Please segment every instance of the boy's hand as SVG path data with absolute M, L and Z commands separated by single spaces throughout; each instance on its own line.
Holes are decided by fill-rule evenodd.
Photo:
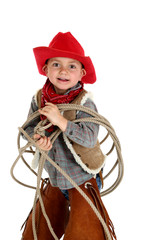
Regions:
M 38 110 L 40 113 L 41 114 L 47 117 L 47 118 L 52 124 L 57 126 L 63 131 L 65 131 L 67 127 L 67 121 L 68 123 L 67 119 L 64 118 L 61 114 L 57 106 L 49 102 L 47 102 L 45 107 L 42 107 L 44 108 Z
M 51 150 L 52 146 L 52 144 L 50 140 L 50 138 L 45 136 L 46 137 L 42 137 L 38 134 L 34 134 L 33 138 L 35 139 L 33 140 L 37 140 L 36 143 L 42 150 L 47 151 Z

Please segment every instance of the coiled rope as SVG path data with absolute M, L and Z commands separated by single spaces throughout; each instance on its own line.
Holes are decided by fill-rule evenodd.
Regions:
M 47 160 L 70 182 L 85 199 L 93 210 L 97 216 L 101 223 L 104 229 L 106 236 L 108 240 L 112 240 L 109 230 L 105 222 L 96 208 L 92 202 L 88 197 L 70 177 L 49 157 L 45 151 L 41 150 L 34 140 L 26 133 L 24 129 L 29 123 L 31 121 L 36 118 L 40 115 L 38 111 L 32 114 L 23 125 L 23 126 L 19 128 L 19 132 L 17 140 L 19 154 L 17 158 L 13 164 L 11 168 L 11 175 L 14 180 L 23 186 L 31 188 L 36 189 L 35 197 L 34 201 L 33 210 L 32 220 L 34 240 L 37 240 L 37 237 L 35 223 L 35 211 L 36 203 L 38 196 L 41 205 L 42 211 L 52 235 L 56 239 L 54 240 L 59 240 L 55 234 L 53 230 L 48 217 L 45 211 L 45 209 L 41 195 L 40 190 L 40 182 L 42 178 L 42 173 L 45 160 Z M 105 196 L 107 194 L 111 192 L 118 186 L 122 179 L 124 167 L 123 166 L 123 161 L 121 153 L 121 148 L 120 143 L 113 128 L 106 118 L 101 115 L 93 110 L 81 105 L 73 104 L 59 104 L 57 106 L 60 111 L 76 110 L 85 112 L 92 116 L 92 117 L 76 119 L 72 121 L 76 123 L 81 122 L 90 122 L 98 124 L 102 126 L 107 130 L 107 134 L 104 139 L 99 144 L 103 143 L 109 136 L 113 139 L 113 144 L 110 150 L 106 155 L 108 156 L 113 150 L 115 147 L 117 155 L 117 160 L 112 168 L 104 178 L 105 179 L 112 173 L 116 166 L 118 166 L 118 175 L 114 183 L 106 190 L 101 193 L 101 196 Z M 37 176 L 37 185 L 36 187 L 25 184 L 20 181 L 15 177 L 13 172 L 16 165 L 21 157 L 26 166 Z M 39 163 L 38 172 L 36 173 L 28 164 L 25 160 L 23 156 L 24 152 L 34 153 L 31 146 L 35 146 L 39 151 L 41 155 Z M 35 129 L 37 133 L 44 136 L 44 130 L 50 127 L 52 124 L 50 123 L 46 126 L 47 119 L 39 122 Z M 60 129 L 58 129 L 52 133 L 50 137 L 52 145 L 56 139 L 62 132 Z M 20 137 L 22 133 L 28 141 L 28 142 L 24 147 L 20 147 Z M 29 148 L 31 150 L 26 150 Z

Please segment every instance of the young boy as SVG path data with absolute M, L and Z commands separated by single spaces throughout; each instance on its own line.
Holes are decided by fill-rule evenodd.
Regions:
M 37 96 L 33 97 L 29 114 L 38 110 L 40 112 L 40 118 L 43 119 L 47 118 L 53 125 L 45 131 L 45 136 L 43 137 L 38 134 L 34 134 L 34 128 L 38 121 L 33 121 L 25 130 L 38 141 L 36 142 L 41 149 L 48 152 L 49 157 L 59 165 L 81 188 L 90 198 L 95 204 L 98 198 L 94 196 L 93 191 L 87 186 L 92 186 L 98 197 L 99 201 L 96 208 L 101 208 L 100 211 L 108 225 L 110 220 L 107 219 L 108 215 L 100 198 L 99 190 L 101 187 L 101 183 L 99 173 L 104 164 L 104 160 L 101 159 L 98 165 L 94 170 L 82 161 L 81 157 L 74 148 L 74 145 L 78 146 L 78 149 L 85 148 L 94 149 L 97 143 L 97 139 L 99 127 L 98 125 L 90 122 L 83 122 L 75 123 L 71 121 L 71 117 L 64 114 L 62 115 L 56 105 L 63 103 L 78 103 L 91 109 L 97 111 L 96 107 L 89 94 L 83 88 L 84 83 L 88 83 L 93 84 L 96 80 L 96 73 L 92 62 L 90 58 L 85 56 L 83 48 L 70 32 L 64 33 L 59 32 L 53 39 L 48 47 L 40 47 L 34 48 L 34 52 L 37 64 L 40 74 L 48 77 L 42 89 L 41 100 L 41 108 L 38 109 Z M 45 170 L 48 172 L 53 192 L 56 191 L 55 197 L 52 201 L 53 206 L 56 210 L 54 217 L 61 227 L 65 224 L 63 227 L 65 232 L 64 240 L 79 240 L 83 239 L 90 240 L 106 239 L 103 229 L 98 219 L 88 204 L 67 179 L 59 172 L 47 160 L 45 163 Z M 63 204 L 59 205 L 61 198 L 65 206 L 69 199 L 70 209 L 70 213 L 69 220 L 65 223 L 62 212 Z M 58 127 L 62 132 L 52 145 L 50 138 L 51 133 Z M 90 117 L 90 115 L 81 111 L 76 111 L 76 119 Z M 60 238 L 62 234 L 61 235 L 55 226 L 56 233 Z M 39 240 L 43 234 L 40 228 L 39 233 Z M 93 153 L 90 156 L 90 162 L 92 162 Z M 112 235 L 116 238 L 113 231 Z M 53 226 L 56 224 L 52 221 Z

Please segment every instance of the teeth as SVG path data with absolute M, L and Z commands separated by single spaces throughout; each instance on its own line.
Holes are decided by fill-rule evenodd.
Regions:
M 62 78 L 58 78 L 58 80 L 68 81 L 68 79 Z

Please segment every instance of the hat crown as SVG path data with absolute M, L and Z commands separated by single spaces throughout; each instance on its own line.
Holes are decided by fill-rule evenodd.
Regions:
M 65 33 L 59 32 L 52 40 L 49 45 L 49 49 L 50 48 L 56 49 L 62 51 L 71 52 L 75 54 L 83 56 L 85 55 L 84 50 L 80 44 L 74 37 L 70 32 Z
M 48 47 L 43 46 L 41 47 L 37 47 L 33 49 L 37 64 L 38 68 L 40 74 L 46 76 L 46 74 L 44 70 L 44 65 L 46 64 L 46 60 L 51 59 L 49 58 L 61 57 L 74 59 L 82 63 L 86 71 L 86 75 L 82 77 L 81 81 L 84 83 L 88 83 L 93 84 L 96 80 L 96 75 L 95 71 L 94 66 L 89 56 L 85 56 L 85 54 L 84 50 L 80 44 L 69 31 L 65 33 L 59 32 L 52 40 L 50 43 Z

